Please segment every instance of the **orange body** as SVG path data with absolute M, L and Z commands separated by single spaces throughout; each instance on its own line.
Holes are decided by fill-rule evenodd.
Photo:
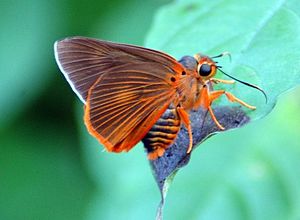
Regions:
M 55 43 L 55 55 L 58 65 L 74 91 L 85 104 L 84 120 L 89 132 L 103 144 L 108 151 L 113 152 L 129 151 L 133 147 L 146 135 L 154 124 L 161 127 L 162 132 L 158 133 L 162 137 L 152 137 L 153 149 L 149 155 L 149 159 L 155 159 L 163 155 L 166 148 L 170 146 L 176 137 L 182 123 L 187 127 L 190 138 L 190 142 L 187 153 L 192 150 L 192 132 L 188 113 L 191 109 L 204 108 L 208 110 L 213 120 L 220 129 L 224 129 L 215 117 L 211 107 L 213 101 L 224 93 L 230 102 L 238 102 L 248 108 L 255 109 L 255 107 L 249 105 L 224 90 L 210 91 L 214 83 L 233 83 L 234 81 L 214 79 L 218 67 L 215 62 L 207 56 L 197 54 L 193 57 L 187 55 L 178 61 L 168 55 L 158 51 L 135 46 L 79 37 L 65 39 Z M 169 125 L 159 124 L 160 118 L 170 105 L 173 106 L 173 113 L 175 120 Z

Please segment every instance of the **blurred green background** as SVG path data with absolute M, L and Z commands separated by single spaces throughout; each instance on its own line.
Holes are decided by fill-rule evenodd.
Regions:
M 106 154 L 97 141 L 88 135 L 82 122 L 83 108 L 77 97 L 73 93 L 56 66 L 53 53 L 53 44 L 56 40 L 69 36 L 80 35 L 133 44 L 142 45 L 158 8 L 172 1 L 166 0 L 140 1 L 136 0 L 120 1 L 46 1 L 29 0 L 25 1 L 0 1 L 1 48 L 0 54 L 0 219 L 10 220 L 29 219 L 154 219 L 160 196 L 154 180 L 141 144 L 133 149 L 129 154 Z M 170 189 L 165 209 L 165 219 L 300 219 L 300 144 L 298 140 L 300 120 L 300 89 L 281 95 L 280 101 L 270 115 L 241 129 L 217 135 L 205 142 L 193 155 L 191 163 L 178 173 Z

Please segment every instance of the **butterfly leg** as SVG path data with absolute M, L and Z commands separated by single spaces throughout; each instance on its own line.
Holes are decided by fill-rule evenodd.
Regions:
M 225 94 L 227 99 L 231 102 L 236 102 L 248 108 L 253 110 L 257 108 L 256 107 L 248 104 L 240 99 L 239 99 L 232 94 L 223 90 L 218 90 L 210 92 L 209 91 L 207 88 L 208 87 L 204 87 L 201 92 L 200 101 L 201 106 L 208 110 L 210 114 L 212 119 L 218 127 L 219 129 L 223 130 L 225 129 L 218 121 L 215 116 L 211 106 L 213 102 L 214 101 L 222 95 Z
M 255 110 L 256 108 L 257 107 L 248 104 L 240 99 L 236 97 L 232 94 L 228 92 L 224 91 L 224 93 L 229 101 L 234 102 L 236 102 L 252 110 Z
M 220 83 L 227 84 L 233 84 L 236 82 L 233 80 L 226 80 L 213 78 L 211 79 L 210 80 L 210 81 L 216 84 Z
M 193 145 L 193 140 L 192 133 L 191 122 L 190 124 L 189 114 L 184 110 L 185 109 L 181 107 L 177 107 L 177 111 L 180 118 L 182 120 L 188 131 L 189 139 L 189 146 L 187 150 L 187 153 L 190 153 L 192 149 Z
M 201 106 L 203 108 L 208 110 L 210 114 L 212 119 L 219 129 L 224 130 L 224 128 L 218 121 L 215 116 L 213 111 L 211 107 L 212 102 L 224 93 L 221 92 L 220 94 L 218 91 L 209 92 L 208 88 L 205 84 L 201 90 L 197 100 L 194 106 L 194 109 L 196 109 Z
M 219 98 L 218 97 L 223 94 L 225 94 L 228 100 L 232 102 L 237 102 L 242 105 L 248 108 L 253 110 L 257 108 L 254 106 L 252 106 L 241 100 L 236 97 L 232 94 L 228 92 L 224 91 L 226 90 L 218 90 L 218 91 L 214 91 L 209 94 L 211 95 L 215 92 L 217 92 L 217 97 L 213 99 Z M 226 80 L 213 78 L 209 80 L 211 81 L 211 82 L 216 84 L 220 83 L 227 84 L 233 84 L 236 82 L 233 80 Z M 220 91 L 221 94 L 219 95 L 218 96 L 219 92 Z

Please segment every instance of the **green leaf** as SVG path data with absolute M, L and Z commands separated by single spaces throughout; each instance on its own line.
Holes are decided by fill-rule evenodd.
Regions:
M 153 26 L 146 41 L 146 46 L 164 51 L 178 58 L 184 55 L 192 55 L 200 52 L 210 55 L 217 55 L 224 51 L 230 51 L 234 60 L 230 64 L 223 59 L 218 60 L 226 72 L 235 77 L 244 81 L 258 85 L 267 93 L 268 99 L 267 105 L 261 93 L 238 83 L 232 86 L 227 86 L 216 87 L 225 89 L 250 104 L 257 106 L 257 110 L 253 111 L 243 108 L 243 110 L 251 120 L 261 118 L 268 114 L 273 108 L 279 95 L 299 84 L 300 80 L 300 22 L 299 18 L 300 12 L 300 6 L 296 1 L 288 0 L 281 0 L 245 1 L 238 3 L 234 1 L 192 1 L 181 0 L 164 7 L 158 12 Z M 178 163 L 174 165 L 172 157 L 168 163 L 151 162 L 154 167 L 154 175 L 161 190 L 164 190 L 164 181 L 181 166 L 181 158 L 177 159 Z M 235 106 L 223 98 L 219 102 L 215 102 L 215 106 Z M 183 147 L 187 144 L 178 138 L 174 144 Z M 168 170 L 165 176 L 161 175 L 162 170 Z M 156 160 L 158 161 L 166 160 L 165 156 Z M 204 139 L 196 140 L 196 145 Z M 165 165 L 172 164 L 173 169 Z M 168 151 L 172 153 L 172 145 Z M 185 135 L 183 130 L 179 135 Z M 217 76 L 223 78 L 222 73 Z M 194 132 L 198 127 L 194 125 Z M 155 163 L 162 164 L 155 167 Z
M 234 1 L 215 1 L 211 2 L 203 1 L 191 1 L 179 1 L 164 7 L 158 12 L 153 26 L 147 37 L 146 46 L 164 51 L 174 56 L 179 59 L 182 55 L 191 55 L 200 52 L 210 55 L 216 55 L 224 51 L 232 52 L 233 62 L 225 65 L 223 69 L 227 72 L 236 77 L 250 82 L 259 84 L 267 93 L 269 101 L 268 105 L 263 105 L 264 99 L 259 93 L 248 88 L 238 83 L 230 90 L 249 102 L 259 106 L 258 110 L 252 113 L 256 117 L 261 117 L 267 114 L 272 108 L 278 95 L 291 88 L 300 82 L 299 76 L 300 40 L 300 22 L 299 17 L 300 13 L 296 1 L 274 1 L 268 0 L 258 1 L 245 2 L 238 4 Z M 218 60 L 222 64 L 225 60 Z

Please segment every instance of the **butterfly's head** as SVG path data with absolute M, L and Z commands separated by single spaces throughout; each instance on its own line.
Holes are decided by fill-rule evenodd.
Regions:
M 229 57 L 231 61 L 231 56 L 229 52 L 224 52 L 216 56 L 210 57 L 209 57 L 200 53 L 199 53 L 193 56 L 196 60 L 198 64 L 197 69 L 197 71 L 199 75 L 204 81 L 207 80 L 211 79 L 215 75 L 217 70 L 218 70 L 225 75 L 234 80 L 248 86 L 256 89 L 262 92 L 267 102 L 268 99 L 266 93 L 259 87 L 255 85 L 245 82 L 234 77 L 226 73 L 222 70 L 222 66 L 217 65 L 218 62 L 214 61 L 213 59 L 225 56 L 229 56 Z
M 202 79 L 205 80 L 212 78 L 216 73 L 217 67 L 216 62 L 211 58 L 202 54 L 198 53 L 199 54 L 195 54 L 194 57 L 196 60 L 198 64 L 197 65 L 197 72 Z

